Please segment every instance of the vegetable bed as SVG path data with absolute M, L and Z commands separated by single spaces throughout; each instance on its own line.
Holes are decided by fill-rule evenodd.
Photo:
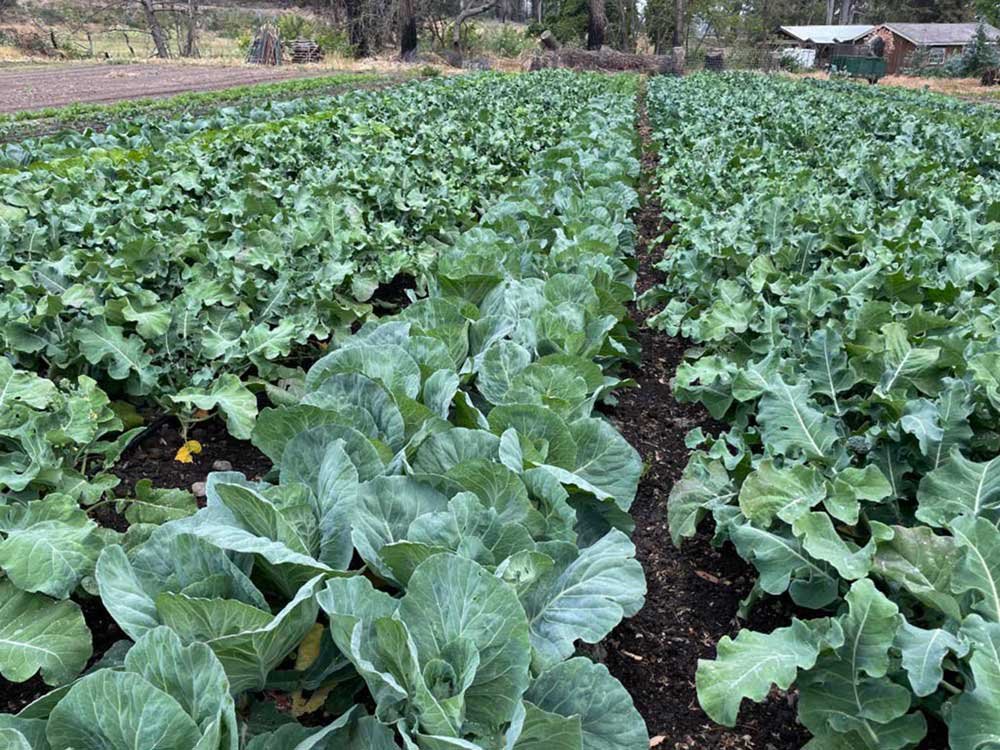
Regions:
M 478 75 L 228 110 L 185 121 L 151 118 L 4 146 L 0 159 L 0 711 L 0 749 L 100 750 L 619 750 L 711 748 L 983 750 L 1000 742 L 1000 172 L 998 114 L 924 94 L 736 73 L 649 80 L 548 71 L 525 76 Z
M 643 468 L 637 453 L 594 408 L 621 384 L 615 370 L 638 355 L 624 319 L 633 291 L 631 211 L 635 206 L 634 82 L 558 73 L 514 79 L 489 76 L 416 88 L 416 95 L 507 93 L 506 86 L 523 87 L 540 101 L 563 95 L 574 105 L 533 139 L 489 139 L 506 156 L 484 161 L 498 188 L 493 201 L 462 193 L 484 213 L 475 227 L 441 233 L 414 300 L 398 313 L 341 326 L 304 376 L 257 367 L 261 381 L 289 375 L 261 413 L 238 393 L 244 386 L 226 367 L 209 391 L 163 389 L 174 402 L 223 413 L 234 436 L 246 434 L 275 467 L 261 478 L 223 470 L 209 475 L 204 504 L 185 492 L 137 483 L 129 498 L 113 502 L 122 531 L 95 522 L 110 506 L 111 472 L 95 475 L 71 448 L 76 437 L 109 468 L 136 434 L 120 432 L 129 414 L 85 378 L 71 389 L 3 363 L 3 393 L 19 423 L 2 434 L 32 459 L 29 428 L 63 457 L 58 484 L 48 468 L 9 492 L 0 514 L 0 673 L 13 683 L 38 675 L 54 689 L 14 715 L 0 715 L 0 741 L 14 748 L 359 748 L 570 748 L 639 750 L 649 745 L 643 722 L 627 693 L 603 666 L 576 654 L 575 642 L 595 643 L 642 606 L 646 583 L 628 536 L 630 507 Z M 127 638 L 97 654 L 79 604 L 98 601 Z M 82 357 L 104 381 L 142 386 L 142 373 L 120 363 L 121 345 L 109 359 Z M 504 115 L 532 129 L 530 108 L 512 103 L 474 114 L 482 125 Z M 10 239 L 46 213 L 17 206 L 4 216 Z M 53 325 L 92 326 L 85 305 Z M 393 142 L 391 134 L 359 117 L 357 127 Z M 289 127 L 311 129 L 325 116 L 319 113 Z M 197 135 L 175 147 L 194 158 Z M 501 178 L 496 164 L 522 165 Z M 153 356 L 136 340 L 133 358 Z M 232 137 L 230 159 L 245 147 Z M 296 294 L 313 281 L 296 279 Z M 33 261 L 36 247 L 19 247 Z
M 744 610 L 769 596 L 784 596 L 798 616 L 786 627 L 722 638 L 716 659 L 700 662 L 696 678 L 700 703 L 715 721 L 733 726 L 744 698 L 761 701 L 777 686 L 796 689 L 798 717 L 814 736 L 808 748 L 981 748 L 999 742 L 1000 700 L 996 654 L 1000 648 L 1000 515 L 1000 330 L 997 313 L 1000 212 L 1000 144 L 995 113 L 923 95 L 865 91 L 849 84 L 820 84 L 743 74 L 653 80 L 649 92 L 650 115 L 661 155 L 658 196 L 675 227 L 660 267 L 665 281 L 642 301 L 661 308 L 651 323 L 694 342 L 687 361 L 678 369 L 674 389 L 680 400 L 699 402 L 730 427 L 716 438 L 695 429 L 686 440 L 695 452 L 669 500 L 669 525 L 675 544 L 694 535 L 704 517 L 712 517 L 716 542 L 729 542 L 760 574 Z

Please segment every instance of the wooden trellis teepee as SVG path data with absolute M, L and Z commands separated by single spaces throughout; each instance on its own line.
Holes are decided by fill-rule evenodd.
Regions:
M 282 65 L 282 47 L 279 33 L 276 27 L 269 23 L 265 23 L 259 28 L 248 53 L 247 59 L 248 63 L 268 65 Z

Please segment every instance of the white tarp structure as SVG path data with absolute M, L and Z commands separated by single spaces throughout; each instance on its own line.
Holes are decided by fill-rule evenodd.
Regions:
M 799 67 L 810 69 L 815 67 L 816 57 L 816 49 L 797 47 L 789 47 L 781 50 L 780 55 L 781 59 L 788 59 L 794 61 Z

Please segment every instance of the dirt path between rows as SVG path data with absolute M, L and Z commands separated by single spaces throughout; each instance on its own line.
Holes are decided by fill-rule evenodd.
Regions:
M 713 658 L 717 639 L 740 629 L 735 617 L 741 599 L 751 590 L 754 573 L 731 549 L 715 550 L 704 533 L 677 550 L 668 536 L 666 506 L 670 489 L 680 476 L 689 456 L 683 436 L 697 425 L 714 434 L 721 428 L 700 405 L 678 403 L 674 398 L 669 384 L 688 344 L 645 326 L 651 313 L 631 307 L 643 356 L 642 367 L 629 374 L 639 386 L 622 393 L 610 417 L 627 440 L 639 451 L 648 467 L 631 510 L 636 526 L 633 538 L 649 584 L 646 605 L 638 615 L 622 623 L 603 643 L 605 664 L 630 692 L 659 750 L 798 750 L 808 739 L 787 696 L 777 694 L 761 707 L 745 702 L 738 725 L 732 729 L 716 726 L 699 708 L 693 682 L 698 658 Z M 662 231 L 662 213 L 651 187 L 659 159 L 652 146 L 643 89 L 640 93 L 638 128 L 643 143 L 641 196 L 642 207 L 635 218 L 639 233 L 637 248 L 638 272 L 637 293 L 643 293 L 663 277 L 653 266 L 665 250 L 654 243 Z M 783 613 L 760 604 L 750 625 L 765 631 L 785 622 Z
M 80 103 L 104 103 L 127 99 L 155 97 L 160 98 L 187 92 L 210 91 L 258 83 L 333 75 L 339 72 L 329 69 L 285 66 L 279 67 L 247 66 L 142 64 L 115 65 L 89 63 L 85 64 L 43 66 L 0 71 L 0 114 Z

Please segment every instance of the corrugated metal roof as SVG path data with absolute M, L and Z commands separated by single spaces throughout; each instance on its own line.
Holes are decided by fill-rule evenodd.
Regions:
M 969 44 L 974 40 L 979 23 L 887 23 L 883 26 L 918 46 L 957 46 Z M 988 24 L 984 24 L 988 37 L 994 40 L 1000 40 L 1000 30 Z
M 809 25 L 805 26 L 780 26 L 781 31 L 803 42 L 811 42 L 817 44 L 832 44 L 840 42 L 853 42 L 873 31 L 875 27 L 870 25 Z

